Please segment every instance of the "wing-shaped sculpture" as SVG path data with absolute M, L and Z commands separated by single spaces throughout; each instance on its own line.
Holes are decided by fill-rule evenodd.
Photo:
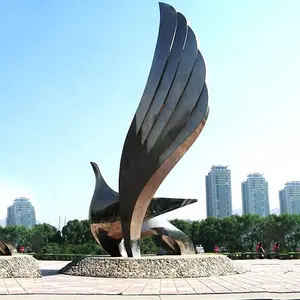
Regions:
M 96 183 L 93 197 L 90 205 L 89 218 L 91 222 L 91 231 L 96 241 L 112 256 L 127 256 L 124 246 L 119 210 L 119 194 L 109 187 L 102 176 L 97 164 L 92 162 L 91 164 L 95 173 Z M 182 232 L 166 220 L 161 220 L 155 217 L 167 212 L 196 202 L 196 199 L 161 198 L 153 198 L 151 203 L 148 207 L 144 220 L 150 220 L 145 222 L 142 231 L 142 236 L 155 235 L 161 236 L 161 251 L 170 254 L 188 254 L 195 253 L 194 247 L 192 241 Z
M 187 24 L 185 17 L 181 14 L 176 12 L 172 6 L 160 2 L 160 26 L 156 48 L 147 83 L 141 100 L 128 132 L 124 145 L 121 159 L 119 175 L 119 207 L 125 248 L 129 257 L 140 256 L 139 243 L 142 229 L 142 225 L 152 198 L 162 182 L 171 170 L 191 146 L 202 131 L 208 115 L 208 94 L 205 82 L 205 63 L 199 50 L 196 37 L 193 31 Z

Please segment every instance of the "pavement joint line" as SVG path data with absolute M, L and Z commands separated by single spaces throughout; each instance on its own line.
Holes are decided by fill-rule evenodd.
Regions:
M 3 280 L 4 284 L 7 292 L 8 295 L 9 293 L 7 286 L 7 285 L 4 279 Z

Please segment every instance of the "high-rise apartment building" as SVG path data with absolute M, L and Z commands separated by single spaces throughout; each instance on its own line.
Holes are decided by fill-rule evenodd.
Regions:
M 254 173 L 248 175 L 246 181 L 242 182 L 242 198 L 243 214 L 257 214 L 263 217 L 268 216 L 270 212 L 269 204 L 268 183 L 261 173 Z
M 15 199 L 13 205 L 9 206 L 7 209 L 7 217 L 6 224 L 7 226 L 14 225 L 23 226 L 27 228 L 32 228 L 36 223 L 36 219 L 35 210 L 28 198 L 23 197 Z
M 279 191 L 280 209 L 280 213 L 283 214 L 287 213 L 290 214 L 300 214 L 300 181 L 292 181 L 286 183 L 284 189 L 283 189 Z
M 228 217 L 232 215 L 232 205 L 231 182 L 231 173 L 228 166 L 224 166 L 218 165 L 220 166 L 213 166 L 210 171 L 206 177 L 206 195 L 207 217 L 211 216 L 219 218 L 223 218 Z

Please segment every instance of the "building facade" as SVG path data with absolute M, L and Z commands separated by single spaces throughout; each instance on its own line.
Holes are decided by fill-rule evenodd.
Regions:
M 242 182 L 242 200 L 243 214 L 256 214 L 266 218 L 270 213 L 269 200 L 268 183 L 262 174 L 258 173 L 248 174 L 246 181 Z
M 286 183 L 284 189 L 283 189 L 279 191 L 280 211 L 281 214 L 286 214 L 284 213 L 293 214 L 300 214 L 300 181 L 292 181 Z
M 206 197 L 207 217 L 214 216 L 212 217 L 223 218 L 228 217 L 232 215 L 232 205 L 231 182 L 231 172 L 228 166 L 222 166 L 213 166 L 210 171 L 206 177 Z
M 31 203 L 28 198 L 22 197 L 20 198 L 15 199 L 13 205 L 9 206 L 7 209 L 7 216 L 6 225 L 8 226 L 13 225 L 22 226 L 26 228 L 31 228 L 36 225 L 36 218 L 34 206 Z

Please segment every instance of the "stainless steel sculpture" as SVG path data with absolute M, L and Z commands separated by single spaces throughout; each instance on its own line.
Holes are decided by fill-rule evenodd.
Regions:
M 95 173 L 96 181 L 94 194 L 90 206 L 89 217 L 91 221 L 91 231 L 96 241 L 112 256 L 127 256 L 124 244 L 119 211 L 119 194 L 109 187 L 103 178 L 97 164 L 92 162 L 91 164 Z M 179 230 L 169 222 L 156 217 L 167 212 L 196 202 L 196 199 L 161 198 L 154 198 L 149 206 L 144 220 L 150 220 L 143 223 L 142 236 L 157 235 L 161 236 L 160 250 L 159 254 L 165 253 L 168 254 L 190 254 L 195 253 L 193 244 L 189 237 Z
M 208 94 L 205 82 L 205 63 L 199 50 L 196 36 L 181 13 L 176 12 L 172 6 L 160 2 L 160 26 L 156 48 L 150 72 L 143 95 L 126 137 L 121 158 L 119 177 L 119 194 L 109 188 L 105 183 L 96 165 L 92 163 L 96 176 L 96 186 L 90 209 L 91 228 L 96 239 L 111 255 L 119 255 L 126 252 L 129 257 L 136 257 L 140 256 L 139 240 L 143 234 L 147 236 L 150 232 L 162 235 L 162 248 L 169 249 L 176 253 L 195 252 L 191 242 L 182 232 L 178 232 L 168 223 L 161 225 L 153 219 L 152 223 L 148 220 L 158 215 L 196 201 L 187 199 L 152 198 L 166 176 L 191 146 L 202 131 L 208 116 Z M 154 209 L 155 204 L 160 211 Z

